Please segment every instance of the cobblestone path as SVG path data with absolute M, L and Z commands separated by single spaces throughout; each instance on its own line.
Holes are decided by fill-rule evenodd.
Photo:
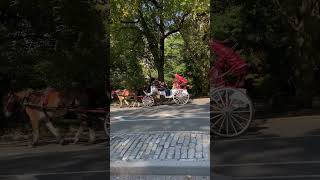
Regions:
M 209 160 L 210 144 L 210 137 L 208 132 L 188 131 L 183 132 L 155 132 L 141 133 L 118 135 L 112 135 L 111 145 L 110 152 L 111 161 L 118 160 L 128 161 L 133 160 L 159 160 L 200 161 Z

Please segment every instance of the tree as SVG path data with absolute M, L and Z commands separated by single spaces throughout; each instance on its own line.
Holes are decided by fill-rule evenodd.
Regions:
M 144 37 L 147 43 L 147 47 L 151 53 L 155 65 L 158 73 L 158 79 L 162 81 L 164 80 L 164 70 L 165 58 L 164 56 L 165 40 L 167 38 L 171 35 L 180 31 L 184 24 L 187 18 L 195 14 L 200 10 L 208 6 L 205 1 L 176 0 L 172 1 L 152 0 L 133 0 L 129 1 L 117 0 L 112 3 L 115 10 L 113 18 L 115 22 L 119 22 L 128 26 L 132 28 L 136 28 Z
M 320 18 L 320 2 L 316 0 L 301 0 L 293 2 L 291 1 L 283 1 L 273 0 L 272 2 L 276 5 L 283 18 L 291 29 L 291 33 L 293 36 L 295 44 L 293 46 L 295 50 L 295 54 L 297 58 L 295 65 L 298 68 L 295 68 L 295 75 L 298 80 L 298 94 L 302 99 L 305 105 L 310 107 L 312 103 L 312 98 L 316 95 L 317 89 L 320 87 L 315 88 L 314 86 L 316 73 L 315 68 L 319 66 L 320 62 L 319 58 L 320 54 L 317 49 L 317 46 L 319 42 Z
M 210 51 L 208 47 L 209 37 L 209 8 L 203 8 L 203 11 L 194 16 L 187 21 L 186 20 L 185 28 L 181 29 L 181 35 L 183 39 L 184 45 L 182 52 L 183 58 L 186 65 L 186 71 L 191 73 L 192 81 L 193 88 L 192 89 L 193 93 L 197 95 L 206 95 L 208 91 L 209 83 L 208 78 L 208 74 L 210 66 Z

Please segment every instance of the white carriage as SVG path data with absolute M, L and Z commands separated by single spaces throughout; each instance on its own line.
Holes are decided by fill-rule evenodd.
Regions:
M 147 107 L 150 107 L 154 105 L 155 103 L 155 97 L 158 96 L 163 96 L 166 100 L 172 99 L 176 104 L 180 105 L 184 105 L 188 103 L 190 96 L 187 90 L 188 89 L 178 89 L 162 90 L 162 91 L 155 87 L 156 86 L 151 86 L 150 91 L 149 93 L 144 91 L 145 95 L 142 100 L 143 105 Z M 171 93 L 168 93 L 169 92 Z

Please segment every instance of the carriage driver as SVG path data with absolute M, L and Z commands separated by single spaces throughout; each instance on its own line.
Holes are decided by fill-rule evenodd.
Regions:
M 167 86 L 166 83 L 159 80 L 154 79 L 156 78 L 151 78 L 150 92 L 152 92 L 158 95 L 159 95 L 159 92 L 157 91 L 165 91 L 167 97 L 168 96 L 170 95 L 170 91 Z

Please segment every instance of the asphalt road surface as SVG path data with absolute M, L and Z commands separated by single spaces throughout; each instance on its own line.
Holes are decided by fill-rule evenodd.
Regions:
M 156 106 L 149 108 L 123 109 L 111 109 L 111 133 L 132 133 L 154 131 L 205 131 L 210 132 L 209 123 L 209 98 L 204 98 L 200 99 L 193 100 L 193 102 L 182 106 L 174 105 L 176 104 L 168 105 Z
M 26 144 L 11 147 L 8 145 L 0 145 L 0 179 L 25 180 L 69 180 L 93 179 L 102 180 L 106 179 L 109 166 L 109 161 L 107 161 L 107 143 L 102 143 L 94 145 L 87 145 L 83 144 L 77 145 L 69 145 L 63 146 L 55 144 L 51 144 L 40 146 L 34 149 L 27 147 Z
M 311 180 L 320 179 L 320 122 L 320 116 L 300 116 L 302 117 L 279 118 L 264 120 L 256 120 L 247 134 L 237 138 L 227 139 L 215 138 L 215 143 L 212 154 L 214 169 L 219 173 L 233 177 L 233 179 L 258 180 L 270 179 L 277 180 Z

